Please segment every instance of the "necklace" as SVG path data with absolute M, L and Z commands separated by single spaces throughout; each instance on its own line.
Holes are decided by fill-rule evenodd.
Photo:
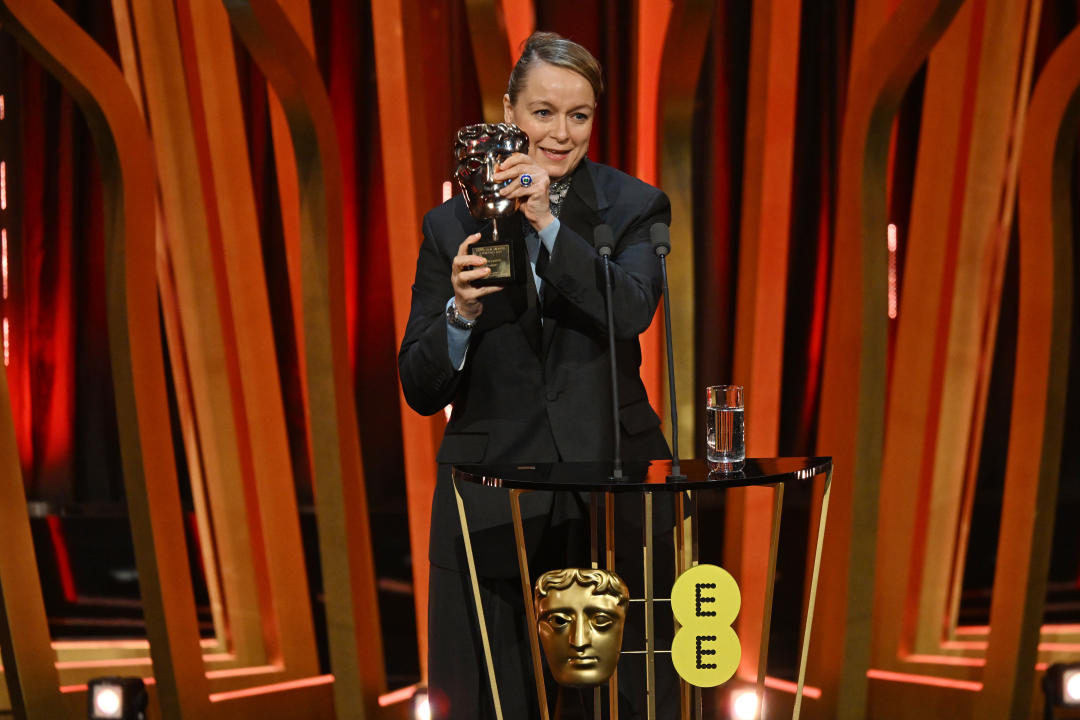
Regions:
M 571 178 L 568 174 L 567 176 L 557 181 L 551 182 L 549 186 L 549 201 L 551 212 L 555 217 L 559 217 L 562 205 L 570 188 Z

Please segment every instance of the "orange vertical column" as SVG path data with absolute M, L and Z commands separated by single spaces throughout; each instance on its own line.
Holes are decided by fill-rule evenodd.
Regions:
M 690 441 L 694 436 L 695 420 L 700 402 L 694 383 L 694 292 L 693 253 L 694 249 L 692 164 L 695 151 L 693 144 L 693 126 L 696 91 L 713 14 L 713 3 L 702 0 L 685 0 L 672 5 L 666 31 L 658 80 L 659 181 L 671 200 L 672 218 L 671 238 L 672 250 L 669 259 L 672 337 L 678 353 L 675 359 L 680 435 Z M 639 72 L 643 70 L 644 57 L 639 63 Z M 669 405 L 665 390 L 665 407 Z
M 814 708 L 818 717 L 849 719 L 865 717 L 871 638 L 872 597 L 878 497 L 883 441 L 887 329 L 886 298 L 887 256 L 881 236 L 886 226 L 886 174 L 891 126 L 905 89 L 958 9 L 960 0 L 905 0 L 853 66 L 842 135 L 836 237 L 831 279 L 823 381 L 817 445 L 819 454 L 833 456 L 836 467 L 821 572 L 811 656 L 809 682 L 823 687 L 821 703 Z
M 427 161 L 419 100 L 412 88 L 419 86 L 419 78 L 413 75 L 406 40 L 408 36 L 405 9 L 401 0 L 373 3 L 372 11 L 385 186 L 394 190 L 386 193 L 389 236 L 390 277 L 396 338 L 400 345 L 407 322 L 411 303 L 411 289 L 419 244 L 423 191 L 420 183 L 427 179 Z M 431 503 L 436 475 L 436 443 L 445 424 L 441 416 L 421 417 L 409 407 L 400 393 L 406 484 L 417 626 L 422 680 L 427 681 L 427 633 L 428 545 Z
M 739 261 L 733 382 L 746 386 L 746 397 L 747 455 L 755 457 L 772 457 L 778 453 L 788 247 L 799 50 L 800 0 L 771 0 L 754 3 L 750 56 Z M 766 648 L 759 647 L 767 593 L 767 577 L 773 508 L 770 493 L 739 491 L 729 494 L 728 523 L 742 526 L 741 537 L 734 548 L 725 549 L 725 565 L 739 578 L 743 599 L 739 622 L 743 650 L 740 673 L 753 675 Z
M 1073 225 L 1075 221 L 1075 188 L 1072 179 L 1080 113 L 1080 28 L 1073 30 L 1051 56 L 1036 85 L 1027 120 L 1020 171 L 1019 204 L 1020 235 L 1019 252 L 1020 281 L 1014 383 L 1000 535 L 990 616 L 990 633 L 982 693 L 976 708 L 976 717 L 1014 720 L 1029 717 L 1034 687 L 1035 665 L 1052 546 L 1055 505 L 1058 490 L 1070 356 L 1070 331 L 1073 296 Z
M 54 3 L 35 0 L 4 0 L 0 7 L 5 26 L 74 95 L 86 117 L 101 161 L 105 202 L 106 285 L 109 338 L 126 493 L 154 671 L 158 712 L 162 718 L 208 717 L 206 685 L 198 633 L 171 437 L 163 360 L 161 352 L 154 251 L 156 179 L 153 148 L 137 106 L 114 62 Z
M 637 0 L 636 38 L 634 60 L 636 110 L 634 126 L 636 131 L 635 175 L 649 184 L 659 185 L 658 158 L 659 137 L 658 118 L 659 76 L 665 36 L 673 5 L 665 0 Z M 641 376 L 652 405 L 662 418 L 667 418 L 669 405 L 665 380 L 666 354 L 665 349 L 663 309 L 659 308 L 648 330 L 641 336 L 642 352 Z M 692 370 L 692 348 L 677 347 L 676 363 L 679 371 Z M 689 222 L 689 218 L 672 216 L 673 225 Z M 688 352 L 691 360 L 688 365 L 683 357 Z M 680 452 L 685 457 L 695 453 Z
M 321 560 L 336 711 L 344 717 L 375 717 L 379 693 L 385 692 L 385 669 L 365 485 L 362 466 L 346 328 L 342 186 L 338 141 L 330 100 L 316 64 L 289 18 L 275 0 L 236 0 L 225 5 L 235 30 L 280 98 L 288 122 L 299 180 L 302 299 L 308 389 L 310 400 L 310 433 Z

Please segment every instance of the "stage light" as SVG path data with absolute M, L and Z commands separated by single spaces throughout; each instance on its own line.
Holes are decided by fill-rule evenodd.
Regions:
M 1042 684 L 1045 697 L 1045 718 L 1053 718 L 1055 708 L 1072 709 L 1080 708 L 1080 663 L 1065 664 L 1057 663 L 1047 668 Z
M 757 717 L 758 709 L 758 699 L 756 693 L 752 690 L 743 690 L 734 692 L 731 697 L 732 717 L 736 720 L 753 720 Z
M 413 720 L 431 720 L 431 711 L 428 696 L 426 689 L 418 688 L 414 694 L 412 699 L 413 707 Z
M 141 678 L 104 677 L 91 680 L 88 684 L 88 719 L 93 720 L 145 720 L 145 713 L 148 703 L 148 698 L 145 685 Z

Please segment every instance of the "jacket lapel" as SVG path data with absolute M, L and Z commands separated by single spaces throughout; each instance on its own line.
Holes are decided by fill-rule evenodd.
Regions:
M 598 195 L 589 161 L 585 158 L 572 175 L 572 182 L 559 217 L 560 224 L 573 231 L 591 245 L 595 228 L 604 222 L 598 211 L 602 204 L 602 198 L 598 200 Z M 543 308 L 544 316 L 542 338 L 542 350 L 546 357 L 557 326 L 558 305 L 564 301 L 556 292 L 545 297 Z

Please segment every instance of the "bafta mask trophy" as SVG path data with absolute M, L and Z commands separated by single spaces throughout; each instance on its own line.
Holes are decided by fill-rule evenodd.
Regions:
M 550 671 L 558 684 L 569 687 L 594 687 L 608 680 L 616 668 L 620 654 L 624 624 L 629 600 L 629 591 L 622 579 L 614 572 L 597 569 L 562 569 L 546 572 L 537 580 L 534 590 L 539 636 Z
M 481 220 L 492 219 L 491 236 L 484 236 L 471 246 L 471 252 L 486 259 L 491 272 L 487 277 L 473 282 L 473 286 L 494 285 L 505 285 L 521 281 L 512 242 L 499 239 L 499 225 L 518 210 L 519 199 L 504 198 L 499 191 L 513 181 L 496 181 L 493 177 L 498 163 L 517 152 L 528 152 L 529 137 L 515 125 L 507 123 L 489 124 L 482 123 L 463 127 L 458 131 L 453 151 L 457 164 L 454 177 L 473 216 Z

